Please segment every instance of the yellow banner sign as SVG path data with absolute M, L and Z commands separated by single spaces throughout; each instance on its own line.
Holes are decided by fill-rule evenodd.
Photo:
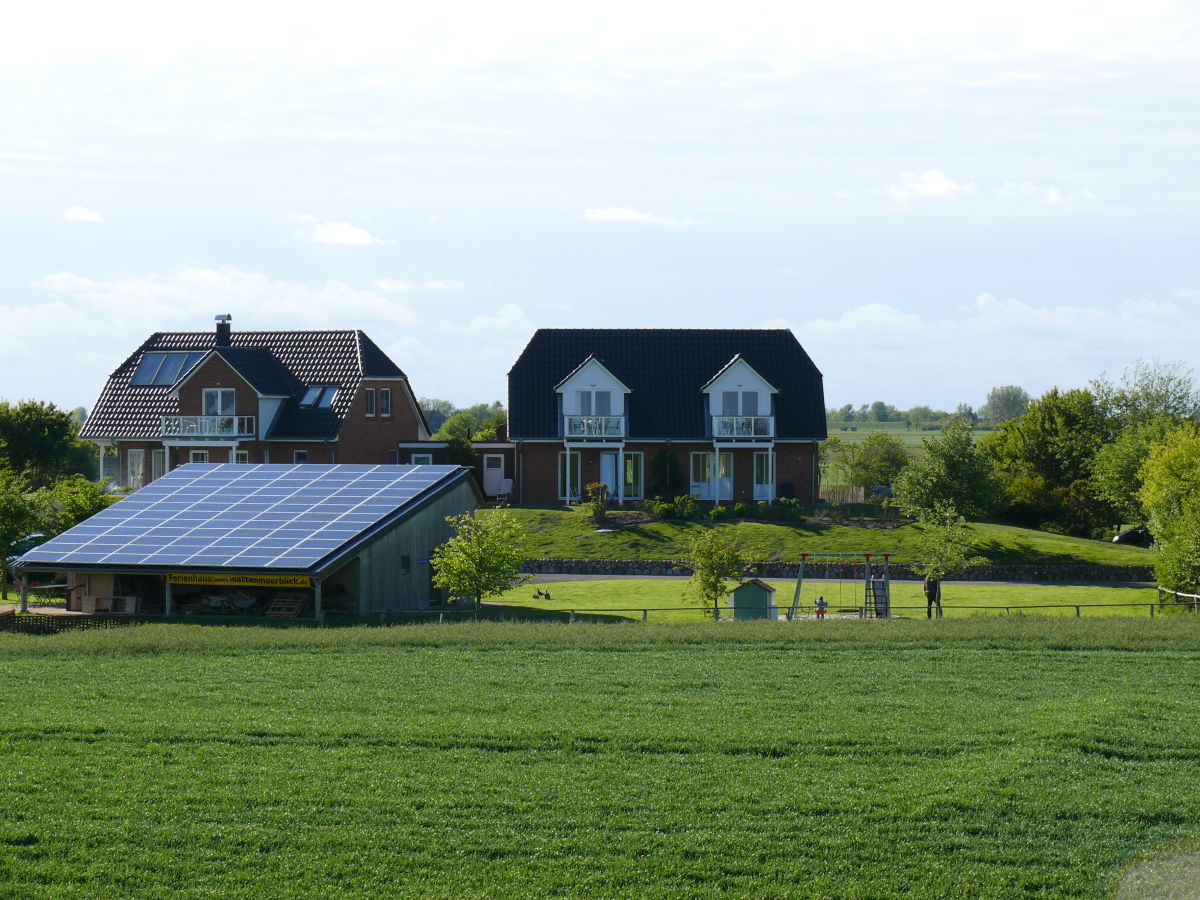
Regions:
M 212 585 L 290 587 L 311 587 L 311 577 L 303 575 L 202 572 L 200 573 L 168 573 L 168 582 L 174 585 Z

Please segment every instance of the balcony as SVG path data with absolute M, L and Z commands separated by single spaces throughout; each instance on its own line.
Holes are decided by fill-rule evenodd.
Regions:
M 723 439 L 751 439 L 774 438 L 774 416 L 713 416 L 712 431 L 714 438 Z
M 566 415 L 565 419 L 564 434 L 567 439 L 620 439 L 625 437 L 625 416 L 597 415 Z
M 161 417 L 161 436 L 165 438 L 174 438 L 203 440 L 210 439 L 255 438 L 255 416 L 195 416 L 169 415 Z

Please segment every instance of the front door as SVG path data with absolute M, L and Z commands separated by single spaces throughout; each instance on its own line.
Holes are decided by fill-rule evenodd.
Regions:
M 715 500 L 719 502 L 731 500 L 733 496 L 733 468 L 732 453 L 717 453 L 717 459 L 715 488 L 716 492 Z
M 618 469 L 617 460 L 618 454 L 614 452 L 601 452 L 600 457 L 600 481 L 608 487 L 609 496 L 614 499 L 619 497 L 618 484 Z
M 775 490 L 774 453 L 770 452 L 755 452 L 754 457 L 754 500 L 759 501 L 774 501 Z
M 483 485 L 485 496 L 495 496 L 501 492 L 502 482 L 504 478 L 503 454 L 484 454 L 483 459 Z

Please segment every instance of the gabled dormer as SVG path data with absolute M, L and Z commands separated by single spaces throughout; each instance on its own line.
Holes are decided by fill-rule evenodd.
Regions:
M 714 438 L 745 439 L 775 437 L 774 397 L 780 392 L 758 372 L 742 355 L 738 353 L 701 388 L 711 425 L 710 433 Z
M 631 390 L 594 356 L 589 355 L 565 378 L 555 386 L 562 423 L 562 435 L 569 439 L 603 439 L 624 438 L 627 432 L 626 425 L 627 398 Z

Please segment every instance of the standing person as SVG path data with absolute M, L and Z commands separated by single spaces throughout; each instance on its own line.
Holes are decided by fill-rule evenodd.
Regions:
M 936 606 L 936 616 L 941 618 L 943 614 L 942 610 L 940 580 L 930 578 L 926 576 L 923 582 L 923 589 L 927 602 L 927 618 L 934 618 L 934 610 Z
M 827 602 L 823 596 L 818 597 L 815 604 L 816 616 L 817 620 L 824 620 L 827 607 Z

